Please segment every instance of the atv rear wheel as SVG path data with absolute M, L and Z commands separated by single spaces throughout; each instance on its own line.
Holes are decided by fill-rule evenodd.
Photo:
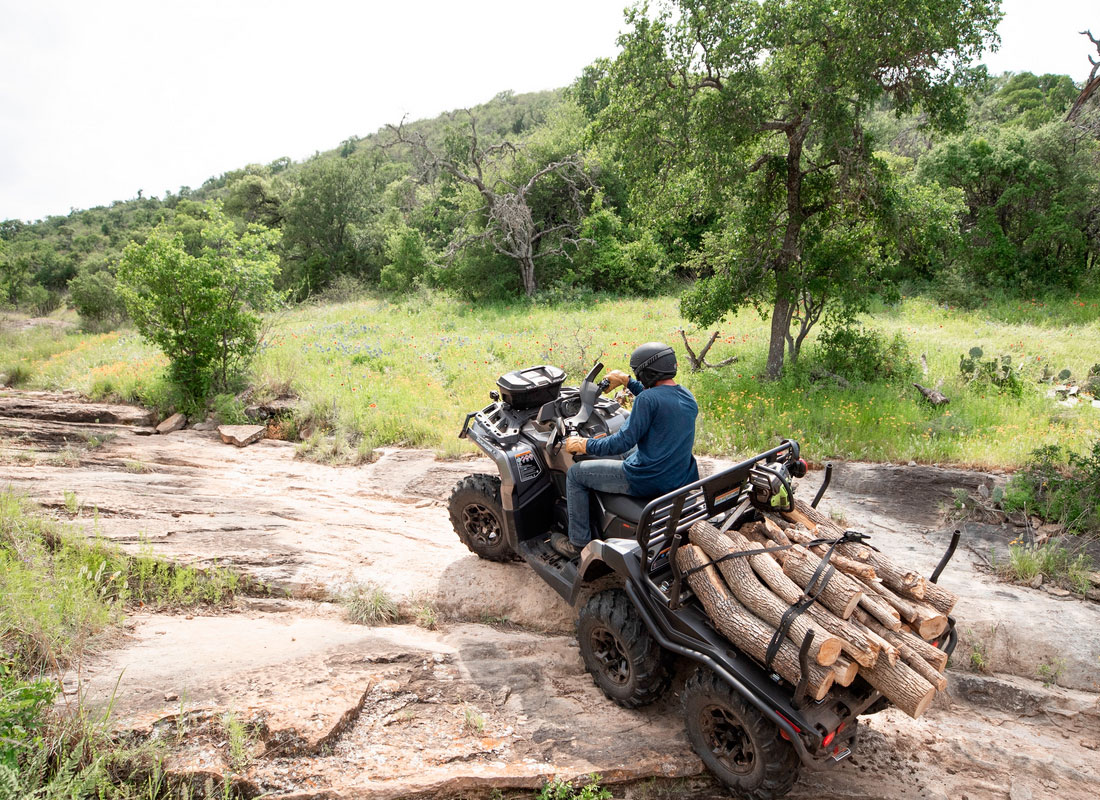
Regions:
M 604 693 L 617 704 L 627 708 L 637 708 L 657 700 L 667 689 L 670 679 L 668 667 L 669 655 L 651 637 L 642 619 L 625 593 L 617 588 L 595 594 L 580 611 L 576 625 L 581 655 L 587 670 Z
M 693 748 L 710 771 L 736 794 L 756 800 L 771 800 L 787 794 L 797 780 L 800 761 L 792 745 L 781 737 L 777 726 L 762 715 L 708 669 L 699 668 L 686 683 L 683 692 L 683 706 L 688 736 Z
M 500 488 L 501 484 L 499 477 L 486 474 L 476 474 L 462 478 L 453 489 L 448 503 L 451 522 L 461 541 L 473 552 L 481 558 L 494 561 L 511 561 L 517 556 L 508 545 L 504 533 Z

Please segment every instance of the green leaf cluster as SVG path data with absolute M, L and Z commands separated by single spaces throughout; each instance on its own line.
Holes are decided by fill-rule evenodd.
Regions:
M 136 328 L 169 358 L 171 377 L 192 404 L 204 401 L 213 389 L 227 390 L 239 370 L 248 363 L 259 341 L 261 318 L 258 312 L 277 303 L 274 284 L 279 262 L 273 250 L 281 234 L 252 224 L 239 233 L 217 204 L 199 215 L 156 228 L 144 243 L 134 242 L 125 249 L 118 270 L 119 291 Z

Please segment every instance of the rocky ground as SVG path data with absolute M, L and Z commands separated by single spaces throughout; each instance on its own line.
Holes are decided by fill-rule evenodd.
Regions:
M 242 450 L 222 443 L 215 432 L 188 429 L 154 436 L 144 411 L 82 402 L 76 396 L 0 391 L 0 483 L 13 486 L 94 534 L 188 564 L 228 567 L 272 586 L 272 596 L 241 598 L 231 610 L 131 616 L 123 633 L 66 677 L 68 702 L 113 703 L 116 727 L 137 737 L 165 737 L 172 744 L 174 768 L 199 776 L 233 773 L 244 789 L 283 798 L 474 797 L 539 786 L 547 775 L 577 776 L 598 771 L 619 797 L 721 796 L 688 746 L 678 714 L 678 678 L 668 699 L 642 711 L 626 712 L 604 699 L 584 672 L 571 631 L 572 610 L 521 564 L 493 564 L 472 557 L 452 533 L 444 504 L 451 485 L 466 473 L 491 470 L 487 460 L 438 462 L 428 452 L 387 450 L 370 466 L 332 467 L 297 460 L 291 444 L 266 439 Z M 866 720 L 857 754 L 829 773 L 803 773 L 793 798 L 1033 797 L 1095 798 L 1100 789 L 1100 605 L 999 582 L 985 567 L 990 541 L 1013 539 L 1016 531 L 987 526 L 973 531 L 974 552 L 962 547 L 941 581 L 962 597 L 956 612 L 962 637 L 948 696 L 916 722 L 891 709 Z M 976 488 L 1004 477 L 956 470 L 843 463 L 823 503 L 897 559 L 930 572 L 951 535 L 940 519 L 952 487 Z M 368 628 L 350 623 L 334 599 L 345 588 L 368 581 L 435 609 L 441 621 L 434 631 L 408 624 Z M 961 671 L 976 647 L 996 676 Z M 226 713 L 247 724 L 248 736 L 229 741 Z M 1045 687 L 1034 678 L 1054 673 L 1059 687 Z M 822 475 L 815 471 L 800 489 L 808 495 Z

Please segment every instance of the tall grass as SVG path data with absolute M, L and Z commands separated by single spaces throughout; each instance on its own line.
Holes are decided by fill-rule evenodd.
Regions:
M 701 408 L 697 453 L 732 457 L 761 449 L 782 436 L 798 437 L 810 459 L 849 458 L 877 460 L 962 463 L 987 467 L 1020 465 L 1038 444 L 1060 442 L 1080 451 L 1100 435 L 1100 409 L 1065 409 L 1049 401 L 1036 380 L 1045 364 L 1083 376 L 1100 357 L 1100 298 L 1076 297 L 1054 301 L 1001 299 L 973 312 L 946 307 L 916 295 L 894 305 L 877 307 L 861 321 L 887 334 L 904 335 L 914 356 L 925 354 L 930 374 L 920 382 L 941 385 L 951 404 L 939 412 L 929 408 L 908 383 L 871 383 L 842 387 L 809 379 L 816 337 L 812 334 L 804 347 L 801 369 L 793 364 L 780 382 L 761 380 L 769 326 L 749 309 L 720 326 L 722 335 L 707 358 L 713 362 L 735 354 L 741 360 L 727 368 L 679 377 L 696 395 Z M 474 305 L 443 295 L 422 294 L 395 301 L 377 297 L 336 305 L 305 305 L 279 316 L 253 366 L 252 383 L 262 395 L 291 390 L 303 399 L 296 422 L 307 456 L 349 461 L 369 460 L 372 449 L 385 445 L 435 448 L 444 457 L 473 451 L 456 436 L 465 414 L 484 406 L 499 374 L 538 362 L 563 365 L 574 383 L 596 359 L 623 369 L 634 346 L 653 339 L 669 341 L 683 356 L 677 298 L 670 296 L 648 299 L 600 298 L 588 303 Z M 115 394 L 156 398 L 164 363 L 131 333 L 113 333 L 90 338 L 68 334 L 54 349 L 7 338 L 29 372 L 27 386 L 65 386 L 102 393 L 108 376 Z M 1029 383 L 1021 400 L 966 383 L 959 378 L 958 358 L 977 345 L 989 356 L 1010 354 Z M 708 331 L 693 331 L 692 345 L 702 345 Z

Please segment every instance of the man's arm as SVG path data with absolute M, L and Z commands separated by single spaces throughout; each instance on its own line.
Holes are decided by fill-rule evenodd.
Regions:
M 626 422 L 615 434 L 600 438 L 587 439 L 585 452 L 590 455 L 603 456 L 618 455 L 626 452 L 636 445 L 639 440 L 645 435 L 652 423 L 653 417 L 653 409 L 650 403 L 640 400 L 634 404 L 633 409 Z

